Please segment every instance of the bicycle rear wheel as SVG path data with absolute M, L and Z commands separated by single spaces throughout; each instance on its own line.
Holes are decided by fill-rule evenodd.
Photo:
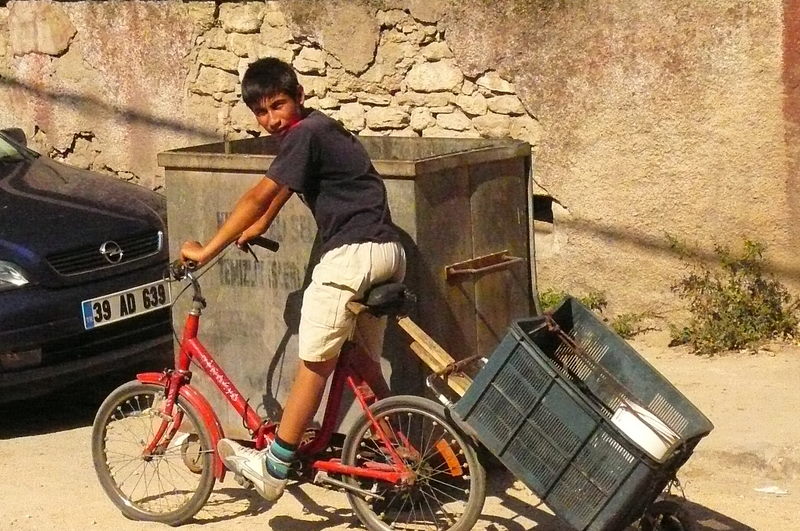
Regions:
M 190 520 L 205 504 L 214 486 L 212 441 L 199 414 L 191 405 L 179 397 L 170 419 L 165 419 L 160 413 L 160 406 L 164 398 L 164 387 L 132 381 L 119 387 L 108 396 L 99 409 L 94 421 L 92 433 L 92 452 L 94 466 L 102 487 L 117 507 L 129 518 L 178 525 Z M 160 441 L 157 450 L 146 456 L 144 451 L 165 421 L 168 422 L 166 433 L 170 433 L 176 422 L 179 429 L 167 445 Z
M 460 433 L 447 418 L 444 407 L 430 400 L 413 396 L 396 396 L 379 401 L 370 408 L 383 427 L 392 430 L 390 437 L 396 450 L 417 475 L 414 484 L 397 485 L 372 479 L 347 476 L 344 481 L 376 495 L 368 499 L 351 491 L 347 495 L 350 503 L 361 522 L 370 530 L 437 530 L 470 531 L 479 517 L 485 501 L 485 472 L 469 440 Z M 392 464 L 385 447 L 372 433 L 369 420 L 365 415 L 350 430 L 343 445 L 342 464 L 361 467 Z

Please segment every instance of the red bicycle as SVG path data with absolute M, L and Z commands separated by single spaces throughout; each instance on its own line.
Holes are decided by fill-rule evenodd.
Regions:
M 417 396 L 392 396 L 378 401 L 359 373 L 358 348 L 348 341 L 337 362 L 321 428 L 300 448 L 300 465 L 291 478 L 344 490 L 355 513 L 368 530 L 439 529 L 462 531 L 471 530 L 481 513 L 485 498 L 485 472 L 476 455 L 474 441 L 457 427 L 442 404 Z M 191 383 L 191 362 L 207 374 L 242 418 L 256 450 L 264 448 L 275 436 L 277 425 L 257 414 L 198 338 L 200 316 L 206 306 L 197 275 L 176 263 L 170 268 L 173 281 L 188 280 L 193 288 L 192 304 L 185 323 L 175 368 L 159 373 L 142 373 L 113 391 L 101 405 L 94 421 L 92 435 L 93 463 L 104 491 L 127 518 L 177 525 L 190 521 L 208 500 L 216 480 L 224 481 L 226 470 L 216 451 L 217 442 L 224 437 L 223 429 L 210 403 Z M 374 287 L 357 309 L 408 320 L 397 312 L 406 289 L 400 283 Z M 345 385 L 352 390 L 364 413 L 348 432 L 340 449 L 331 445 Z M 261 237 L 254 243 L 274 251 L 279 244 Z M 413 326 L 418 351 L 421 331 Z M 246 487 L 247 479 L 235 478 Z

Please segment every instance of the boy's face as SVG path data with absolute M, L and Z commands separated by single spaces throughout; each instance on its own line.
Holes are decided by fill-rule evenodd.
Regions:
M 271 135 L 282 135 L 292 126 L 302 119 L 302 106 L 304 99 L 304 94 L 301 86 L 298 97 L 281 92 L 272 96 L 266 97 L 252 109 L 259 124 L 263 128 Z

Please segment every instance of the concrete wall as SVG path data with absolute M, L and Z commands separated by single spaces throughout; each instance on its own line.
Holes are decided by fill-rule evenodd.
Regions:
M 238 99 L 238 79 L 251 59 L 272 54 L 294 63 L 310 96 L 309 105 L 322 109 L 359 134 L 423 136 L 515 137 L 533 144 L 537 201 L 536 248 L 539 286 L 583 292 L 605 290 L 614 311 L 655 310 L 676 305 L 668 287 L 683 270 L 664 237 L 668 231 L 710 256 L 714 243 L 738 243 L 745 236 L 766 242 L 772 270 L 799 289 L 796 257 L 800 154 L 800 0 L 756 0 L 567 2 L 554 0 L 388 0 L 300 1 L 288 2 L 9 2 L 0 12 L 0 126 L 21 125 L 41 151 L 73 164 L 105 171 L 156 189 L 164 182 L 154 158 L 158 151 L 227 137 L 239 138 L 256 135 L 256 123 Z

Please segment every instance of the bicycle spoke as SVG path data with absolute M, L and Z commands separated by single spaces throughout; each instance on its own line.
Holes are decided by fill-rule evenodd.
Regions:
M 431 444 L 427 444 L 423 449 L 425 453 L 422 456 L 420 460 L 422 462 L 426 461 L 431 457 L 435 455 L 439 451 L 435 444 L 429 445 Z M 437 440 L 435 441 L 443 440 L 443 437 L 433 437 L 433 429 L 431 432 L 432 436 L 430 440 Z
M 423 496 L 423 500 L 428 507 L 429 510 L 436 526 L 436 527 L 438 531 L 439 527 L 435 522 L 436 522 L 436 514 L 435 510 L 431 507 L 429 499 L 424 494 L 424 492 L 422 492 Z
M 142 471 L 133 487 L 130 491 L 131 493 L 128 497 L 130 498 L 129 499 L 133 500 L 133 493 L 135 493 L 138 486 L 144 476 L 146 476 L 147 463 L 143 461 L 143 465 L 141 469 Z M 119 485 L 122 486 L 122 484 Z
M 407 497 L 403 499 L 403 502 L 400 508 L 397 513 L 398 513 L 398 518 L 402 511 L 402 510 L 405 506 L 406 502 L 408 498 Z M 392 525 L 392 527 L 397 520 L 397 517 L 393 520 Z
M 159 487 L 159 492 L 167 492 L 164 486 L 161 475 L 161 471 L 159 466 L 155 466 L 155 476 L 157 480 Z M 162 502 L 166 503 L 166 495 L 159 498 Z M 166 469 L 169 470 L 169 465 L 167 465 Z M 174 483 L 173 485 L 173 492 L 174 490 Z
M 459 502 L 460 500 L 449 494 L 431 485 L 428 486 L 430 486 L 430 490 L 433 494 L 437 492 L 442 495 L 447 497 L 454 501 Z
M 134 417 L 125 414 L 120 407 L 118 409 L 123 416 L 115 419 L 115 423 L 109 424 L 108 428 L 114 428 L 119 427 L 123 429 L 129 433 L 134 440 L 138 440 L 137 436 L 128 425 L 129 424 L 123 421 Z
M 187 475 L 184 467 L 175 467 L 170 461 L 165 461 L 165 463 L 169 469 L 173 471 L 182 479 L 183 479 L 189 483 L 193 483 L 195 479 L 194 473 L 188 472 L 192 475 Z
M 355 511 L 367 528 L 401 530 L 449 530 L 468 531 L 473 528 L 485 498 L 485 476 L 476 455 L 446 418 L 444 409 L 439 405 L 424 399 L 413 397 L 392 397 L 376 404 L 375 416 L 381 419 L 381 425 L 391 430 L 390 443 L 415 476 L 412 482 L 392 484 L 348 478 L 350 482 L 379 493 L 383 499 L 364 500 L 352 494 L 347 494 Z M 347 436 L 343 449 L 342 459 L 344 464 L 363 467 L 367 461 L 394 463 L 388 456 L 385 442 L 376 441 L 370 429 L 370 423 L 366 420 Z
M 132 464 L 134 465 L 132 471 L 125 477 L 123 481 L 119 483 L 120 486 L 124 484 L 140 467 L 136 465 L 138 460 L 132 460 L 117 468 L 112 469 L 116 472 L 121 472 L 125 470 L 128 466 Z
M 213 487 L 214 479 L 209 456 L 210 437 L 197 412 L 179 397 L 170 413 L 174 418 L 169 421 L 158 412 L 163 401 L 161 388 L 156 385 L 131 382 L 117 389 L 101 406 L 99 420 L 93 428 L 92 449 L 96 467 L 104 489 L 122 511 L 131 518 L 155 521 L 175 525 L 187 522 L 206 501 Z M 179 424 L 193 436 L 175 440 Z M 147 447 L 152 447 L 151 454 L 144 453 Z

